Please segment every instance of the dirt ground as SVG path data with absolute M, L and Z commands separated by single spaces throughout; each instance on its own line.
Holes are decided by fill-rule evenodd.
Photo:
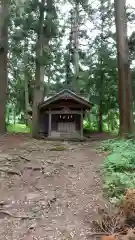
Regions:
M 34 140 L 29 137 L 23 136 L 6 136 L 0 139 L 0 240 L 40 240 L 70 240 L 72 239 L 77 240 L 92 239 L 89 234 L 93 231 L 91 222 L 94 218 L 98 206 L 104 204 L 102 196 L 101 184 L 100 167 L 103 159 L 103 155 L 99 155 L 96 150 L 96 146 L 99 142 L 86 142 L 82 143 L 68 142 L 53 142 L 41 140 Z

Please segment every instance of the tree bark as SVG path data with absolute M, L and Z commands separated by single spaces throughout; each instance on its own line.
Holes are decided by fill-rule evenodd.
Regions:
M 44 16 L 44 12 L 45 0 L 42 0 L 42 1 L 39 8 L 40 12 L 39 22 L 38 26 L 39 26 L 38 38 L 36 48 L 36 67 L 35 78 L 34 95 L 33 103 L 32 118 L 32 136 L 35 138 L 37 138 L 39 134 L 39 113 L 38 106 L 41 101 L 42 101 L 43 97 L 43 76 L 42 74 L 44 66 L 41 66 L 40 58 L 42 57 L 43 53 L 43 30 Z
M 28 38 L 25 39 L 24 51 L 23 56 L 24 60 L 23 58 L 24 64 L 24 87 L 25 103 L 25 123 L 27 127 L 29 124 L 29 115 L 28 113 L 30 109 L 29 98 L 29 74 L 28 63 L 29 65 L 28 57 L 27 53 L 29 44 Z
M 14 125 L 16 124 L 16 106 L 14 105 L 13 117 Z
M 7 115 L 7 124 L 9 124 L 10 120 L 10 110 L 8 108 Z
M 73 37 L 74 55 L 73 57 L 74 61 L 74 75 L 73 84 L 73 88 L 75 92 L 79 92 L 79 2 L 76 0 L 75 2 L 74 17 L 73 33 Z
M 99 106 L 99 110 L 98 115 L 99 113 L 98 120 L 98 129 L 100 133 L 103 132 L 103 105 L 104 89 L 104 79 L 105 75 L 104 77 L 103 62 L 103 56 L 104 52 L 103 54 L 104 48 L 104 40 L 103 36 L 104 32 L 104 15 L 103 17 L 104 9 L 104 0 L 101 0 L 100 3 L 100 12 L 101 26 L 100 43 L 100 54 L 99 58 L 100 74 L 100 81 L 99 98 L 100 99 Z
M 74 88 L 73 83 L 73 81 L 71 85 L 71 71 L 70 67 L 72 56 L 72 51 L 73 45 L 72 47 L 73 35 L 73 20 L 74 16 L 73 15 L 73 11 L 70 11 L 71 16 L 70 19 L 71 27 L 69 37 L 69 42 L 68 47 L 67 51 L 68 49 L 67 55 L 65 61 L 66 78 L 66 88 L 72 87 L 70 86 L 72 85 L 73 90 Z
M 29 124 L 29 117 L 28 113 L 29 109 L 29 96 L 28 81 L 27 70 L 25 70 L 25 76 L 23 77 L 25 77 L 24 81 L 25 87 L 25 118 L 26 126 L 30 125 Z
M 103 131 L 103 120 L 102 107 L 102 102 L 101 100 L 99 107 L 98 120 L 98 130 L 101 134 Z
M 118 0 L 120 1 L 115 0 L 114 2 L 115 10 L 116 34 L 117 48 L 117 52 L 118 72 L 118 99 L 119 107 L 120 121 L 119 132 L 120 136 L 124 136 L 125 137 L 133 132 L 133 121 L 132 100 L 132 85 L 129 56 L 129 52 L 127 34 L 127 28 L 126 11 L 125 7 L 126 3 L 126 0 Z
M 38 39 L 36 49 L 36 68 L 35 79 L 34 98 L 33 102 L 32 121 L 32 135 L 35 139 L 36 138 L 39 136 L 40 130 L 40 119 L 39 109 L 38 107 L 41 102 L 44 98 L 44 82 L 45 68 L 45 64 L 41 62 L 41 57 L 43 57 L 43 54 L 47 53 L 49 49 L 49 42 L 52 38 L 51 33 L 51 27 L 53 15 L 53 0 L 46 0 L 48 1 L 42 0 L 40 4 L 39 11 L 40 9 L 39 26 Z M 44 30 L 44 19 L 45 5 L 45 1 L 47 5 L 46 8 L 46 18 L 47 22 Z M 50 25 L 48 27 L 48 21 Z
M 7 78 L 8 80 L 7 71 L 7 61 L 8 43 L 8 0 L 1 0 L 0 5 L 0 134 L 4 134 L 6 130 L 6 109 L 7 91 Z
M 98 115 L 99 113 L 98 120 L 98 129 L 101 134 L 103 131 L 103 104 L 104 88 L 104 74 L 103 70 L 104 71 L 102 67 L 103 67 L 103 62 L 102 53 L 101 51 L 100 62 L 100 82 L 99 97 L 100 100 L 99 105 L 99 110 Z

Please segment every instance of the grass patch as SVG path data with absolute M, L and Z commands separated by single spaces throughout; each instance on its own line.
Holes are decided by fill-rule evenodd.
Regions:
M 7 128 L 8 132 L 13 133 L 30 133 L 30 128 L 28 127 L 24 124 L 11 124 L 7 126 Z
M 126 191 L 131 188 L 135 188 L 135 141 L 133 140 L 115 140 L 117 139 L 113 140 L 104 141 L 101 146 L 101 151 L 109 151 L 110 153 L 105 159 L 103 163 L 103 169 L 104 183 L 103 187 L 105 192 L 112 202 L 113 201 L 117 201 L 122 199 Z

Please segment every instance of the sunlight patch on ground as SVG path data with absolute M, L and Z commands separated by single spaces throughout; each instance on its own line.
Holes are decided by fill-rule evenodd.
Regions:
M 11 124 L 7 127 L 8 131 L 8 132 L 13 133 L 30 133 L 30 128 L 28 127 L 24 124 Z

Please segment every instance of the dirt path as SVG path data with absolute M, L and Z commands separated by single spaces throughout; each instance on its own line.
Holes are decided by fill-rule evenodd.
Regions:
M 0 153 L 0 240 L 30 240 L 34 239 L 59 240 L 68 240 L 72 239 L 77 240 L 91 239 L 88 235 L 92 230 L 91 221 L 93 218 L 98 205 L 103 204 L 99 170 L 103 156 L 98 156 L 95 149 L 94 151 L 95 142 L 91 144 L 89 143 L 66 143 L 50 142 L 31 140 L 26 141 L 13 149 L 9 149 Z M 59 147 L 57 146 L 62 146 L 63 151 L 55 151 L 54 149 Z

